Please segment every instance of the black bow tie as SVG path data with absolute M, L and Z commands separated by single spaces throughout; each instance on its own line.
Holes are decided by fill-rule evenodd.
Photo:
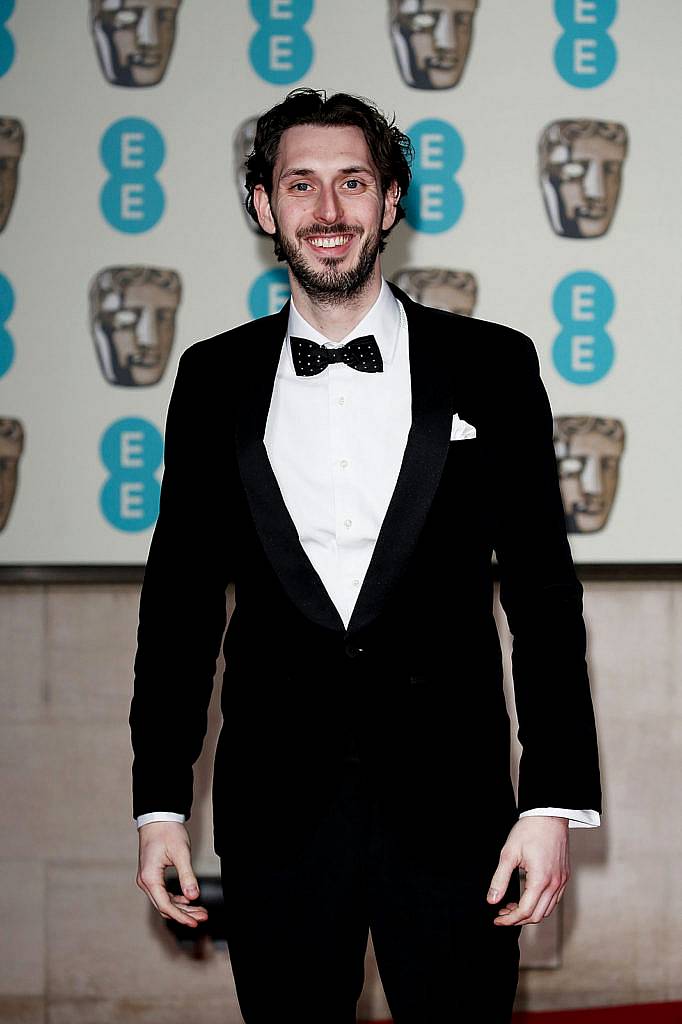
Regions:
M 354 339 L 340 347 L 325 347 L 311 340 L 294 336 L 290 337 L 292 356 L 297 375 L 310 376 L 318 374 L 331 363 L 344 362 L 352 368 L 362 372 L 383 372 L 383 362 L 378 344 L 373 334 Z

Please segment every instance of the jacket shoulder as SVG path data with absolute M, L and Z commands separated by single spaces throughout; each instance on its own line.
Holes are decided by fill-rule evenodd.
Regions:
M 480 370 L 488 377 L 518 372 L 539 372 L 539 362 L 536 347 L 530 337 L 521 331 L 503 323 L 422 306 L 423 310 L 431 321 L 431 328 L 453 355 L 457 364 L 467 363 L 473 370 Z
M 279 314 L 249 321 L 211 337 L 196 341 L 182 352 L 180 362 L 184 368 L 191 368 L 203 373 L 209 367 L 239 358 L 244 346 L 261 338 L 275 326 L 273 322 Z

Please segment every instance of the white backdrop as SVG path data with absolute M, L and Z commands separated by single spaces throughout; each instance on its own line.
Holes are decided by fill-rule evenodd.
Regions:
M 264 30 L 283 37 L 270 52 L 275 62 L 294 64 L 286 82 L 272 82 L 273 71 L 252 65 L 248 48 L 259 27 L 246 0 L 183 0 L 177 13 L 174 47 L 161 81 L 149 87 L 110 84 L 99 64 L 86 0 L 20 0 L 6 22 L 16 52 L 0 79 L 0 117 L 20 120 L 26 136 L 16 195 L 0 240 L 0 270 L 15 295 L 4 344 L 6 366 L 0 377 L 0 418 L 20 420 L 25 436 L 13 502 L 0 536 L 0 562 L 7 564 L 144 563 L 153 525 L 134 518 L 145 502 L 153 509 L 152 452 L 128 448 L 133 485 L 124 530 L 99 499 L 109 474 L 100 457 L 100 439 L 118 421 L 140 417 L 161 432 L 178 358 L 188 345 L 251 318 L 247 295 L 257 277 L 274 265 L 270 244 L 248 228 L 234 182 L 233 140 L 236 127 L 302 85 L 367 95 L 407 130 L 428 118 L 454 125 L 465 150 L 456 177 L 465 200 L 461 214 L 447 231 L 418 230 L 404 222 L 392 236 L 383 262 L 386 277 L 405 267 L 438 267 L 471 271 L 479 284 L 475 316 L 512 325 L 534 338 L 555 416 L 580 415 L 620 419 L 626 434 L 615 501 L 603 529 L 570 537 L 577 562 L 679 562 L 682 558 L 679 445 L 682 435 L 679 240 L 682 236 L 679 36 L 682 14 L 678 0 L 620 4 L 608 29 L 618 60 L 600 85 L 571 84 L 555 63 L 554 48 L 563 31 L 556 15 L 569 10 L 579 38 L 595 36 L 591 15 L 600 18 L 616 3 L 536 0 L 479 0 L 471 45 L 462 79 L 452 88 L 415 88 L 405 83 L 392 50 L 388 1 L 254 0 L 253 11 L 271 16 Z M 173 346 L 162 380 L 147 387 L 112 385 L 100 370 L 90 325 L 88 292 L 93 276 L 112 265 L 173 268 L 183 283 Z M 566 118 L 623 123 L 629 140 L 616 212 L 606 233 L 597 238 L 562 238 L 550 227 L 538 178 L 537 142 L 546 125 Z M 165 198 L 162 216 L 146 231 L 119 230 L 102 212 L 99 196 L 108 176 L 99 154 L 106 129 L 123 118 L 142 118 L 159 130 L 166 156 L 156 176 Z M 575 383 L 560 372 L 553 359 L 553 344 L 561 328 L 552 310 L 553 291 L 564 277 L 583 269 L 606 279 L 616 301 L 607 329 L 615 350 L 612 367 L 593 383 Z M 5 502 L 10 484 L 12 451 L 6 447 Z M 409 16 L 419 3 L 403 0 Z M 149 170 L 131 171 L 133 184 Z M 133 165 L 150 155 L 132 152 Z

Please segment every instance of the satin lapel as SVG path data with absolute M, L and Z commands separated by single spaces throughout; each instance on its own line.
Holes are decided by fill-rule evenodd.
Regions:
M 441 324 L 431 310 L 412 301 L 401 291 L 391 284 L 392 290 L 403 303 L 408 320 L 410 369 L 412 401 L 412 421 L 398 478 L 376 542 L 375 549 L 348 626 L 348 633 L 365 628 L 380 612 L 403 572 L 416 544 L 443 472 L 449 447 L 453 410 L 453 380 L 448 366 L 443 366 L 443 356 L 448 354 L 449 347 L 441 332 Z
M 266 423 L 282 346 L 286 332 L 289 308 L 288 302 L 279 313 L 256 322 L 256 335 L 248 341 L 249 347 L 256 346 L 261 360 L 257 373 L 244 374 L 239 390 L 240 397 L 236 417 L 236 447 L 240 474 L 257 531 L 265 552 L 290 599 L 306 617 L 319 625 L 334 630 L 344 630 L 343 621 L 300 542 L 296 528 L 287 508 L 267 454 L 264 439 Z

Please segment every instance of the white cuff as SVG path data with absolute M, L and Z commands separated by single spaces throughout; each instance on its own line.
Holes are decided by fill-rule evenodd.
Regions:
M 146 824 L 157 821 L 170 821 L 182 823 L 186 820 L 184 815 L 173 812 L 149 812 L 139 816 L 135 821 L 138 829 Z
M 599 826 L 601 822 L 599 813 L 593 810 L 583 810 L 569 809 L 557 807 L 541 807 L 527 810 L 523 812 L 518 816 L 521 818 L 527 816 L 552 816 L 565 817 L 569 819 L 569 827 L 587 828 Z

